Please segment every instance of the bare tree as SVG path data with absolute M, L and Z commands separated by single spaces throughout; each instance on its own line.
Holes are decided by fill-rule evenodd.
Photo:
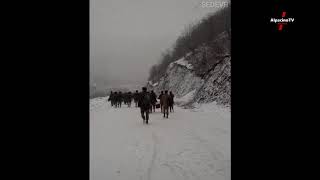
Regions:
M 152 67 L 150 71 L 149 78 L 151 80 L 159 80 L 165 73 L 167 68 L 170 63 L 179 59 L 185 55 L 190 52 L 194 53 L 194 50 L 201 45 L 206 44 L 210 45 L 212 41 L 221 33 L 225 31 L 230 35 L 231 31 L 231 6 L 229 5 L 228 7 L 224 8 L 213 14 L 210 14 L 197 23 L 194 23 L 187 25 L 182 33 L 177 39 L 171 51 L 168 50 L 163 53 L 160 59 L 160 63 Z M 221 51 L 218 48 L 217 51 Z

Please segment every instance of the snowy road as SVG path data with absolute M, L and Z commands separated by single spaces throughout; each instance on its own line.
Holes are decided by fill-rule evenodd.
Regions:
M 90 180 L 229 180 L 231 172 L 230 141 L 230 114 L 229 110 L 220 108 L 213 104 L 205 105 L 195 110 L 189 110 L 176 107 L 174 113 L 169 114 L 169 119 L 163 119 L 159 111 L 150 115 L 150 124 L 143 125 L 138 108 L 124 106 L 118 109 L 111 108 L 109 103 L 106 103 L 105 98 L 95 99 L 90 101 Z

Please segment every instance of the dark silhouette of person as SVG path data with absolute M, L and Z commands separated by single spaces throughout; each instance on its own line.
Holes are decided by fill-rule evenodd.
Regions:
M 163 111 L 163 102 L 161 97 L 162 97 L 163 94 L 164 96 L 163 91 L 161 91 L 161 93 L 158 98 L 160 101 L 160 108 L 162 113 Z
M 170 91 L 169 96 L 170 97 L 169 100 L 169 106 L 170 112 L 174 112 L 173 106 L 174 104 L 174 93 L 173 95 L 172 91 Z
M 149 112 L 151 104 L 151 97 L 150 93 L 147 92 L 147 88 L 143 86 L 142 91 L 140 94 L 138 104 L 140 108 L 141 116 L 143 120 L 143 124 L 144 123 L 148 124 L 149 118 Z
M 135 107 L 138 107 L 139 93 L 137 89 L 133 96 L 135 105 Z
M 114 104 L 115 108 L 118 108 L 118 93 L 116 92 L 114 92 L 113 99 Z
M 170 96 L 169 98 L 168 89 L 167 91 L 166 89 L 165 94 L 164 93 L 161 97 L 163 109 L 163 117 L 167 116 L 165 117 L 168 118 L 169 112 L 169 102 Z
M 118 107 L 120 107 L 120 109 L 122 104 L 123 98 L 123 96 L 121 91 L 119 91 L 118 96 L 118 100 L 117 98 L 118 103 Z
M 130 90 L 127 94 L 127 103 L 128 107 L 131 107 L 132 99 L 132 94 Z
M 114 104 L 114 95 L 113 91 L 111 91 L 109 96 L 108 101 L 112 102 L 111 103 L 111 106 L 115 105 Z
M 151 94 L 151 105 L 152 105 L 150 109 L 152 113 L 152 108 L 154 113 L 156 108 L 157 97 L 154 91 L 152 90 L 150 94 Z

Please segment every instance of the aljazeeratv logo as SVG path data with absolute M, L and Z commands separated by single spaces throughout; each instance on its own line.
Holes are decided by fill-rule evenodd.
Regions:
M 271 18 L 270 22 L 273 23 L 275 23 L 279 26 L 277 26 L 279 31 L 282 31 L 283 27 L 289 23 L 293 23 L 294 22 L 294 18 L 289 18 L 285 16 L 287 15 L 286 11 L 283 11 L 281 15 L 281 18 Z

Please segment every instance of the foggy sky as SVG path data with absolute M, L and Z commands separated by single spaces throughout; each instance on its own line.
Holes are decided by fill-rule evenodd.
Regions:
M 187 25 L 200 19 L 210 12 L 216 11 L 216 8 L 203 8 L 200 4 L 203 0 L 90 0 L 90 78 L 95 80 L 98 83 L 105 81 L 110 84 L 115 85 L 126 83 L 143 83 L 147 80 L 149 69 L 152 65 L 159 61 L 161 53 L 172 46 L 176 39 Z M 216 0 L 207 0 L 210 1 L 218 1 Z

